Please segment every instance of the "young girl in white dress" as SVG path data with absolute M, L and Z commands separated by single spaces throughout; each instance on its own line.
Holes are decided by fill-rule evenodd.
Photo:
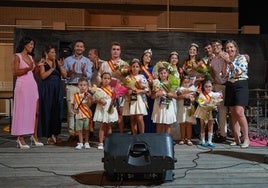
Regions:
M 177 120 L 177 114 L 176 97 L 177 99 L 176 91 L 171 91 L 170 89 L 168 77 L 169 77 L 169 71 L 166 67 L 161 67 L 158 69 L 158 73 L 159 79 L 155 79 L 153 82 L 153 89 L 151 97 L 155 99 L 153 108 L 152 117 L 152 121 L 157 124 L 156 125 L 156 132 L 158 133 L 162 133 L 164 127 L 164 132 L 170 134 L 170 125 L 176 122 Z
M 126 78 L 127 85 L 129 89 L 127 95 L 125 95 L 125 101 L 123 111 L 123 116 L 130 116 L 131 128 L 132 134 L 135 135 L 139 133 L 144 133 L 145 126 L 144 124 L 143 115 L 147 115 L 146 98 L 145 94 L 149 92 L 150 92 L 149 85 L 147 81 L 147 80 L 143 74 L 140 74 L 141 68 L 141 64 L 139 60 L 137 59 L 133 59 L 130 65 L 131 66 L 130 70 L 130 74 Z
M 181 81 L 181 86 L 177 89 L 178 101 L 178 122 L 180 125 L 180 131 L 181 139 L 179 142 L 180 145 L 186 144 L 190 146 L 193 145 L 192 140 L 191 142 L 192 132 L 192 124 L 196 124 L 196 119 L 194 116 L 194 106 L 193 102 L 195 101 L 197 88 L 193 85 L 190 86 L 191 82 L 189 76 L 184 76 Z
M 97 90 L 101 92 L 102 92 L 101 98 L 95 99 L 96 104 L 97 103 L 94 115 L 93 121 L 98 122 L 100 122 L 99 135 L 99 142 L 98 149 L 103 149 L 103 146 L 104 140 L 107 135 L 112 133 L 112 127 L 111 129 L 112 123 L 119 121 L 118 120 L 118 113 L 114 105 L 113 104 L 113 100 L 112 100 L 114 89 L 110 86 L 111 78 L 111 74 L 107 72 L 104 72 L 101 76 L 101 81 L 100 86 L 101 90 Z

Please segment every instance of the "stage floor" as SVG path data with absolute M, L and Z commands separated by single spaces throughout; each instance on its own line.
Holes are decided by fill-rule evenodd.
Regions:
M 6 125 L 0 124 L 0 183 L 1 187 L 89 187 L 111 187 L 127 185 L 129 187 L 144 187 L 148 185 L 158 187 L 227 187 L 235 187 L 239 188 L 244 187 L 267 187 L 268 183 L 268 151 L 267 146 L 261 147 L 255 147 L 251 146 L 246 149 L 242 149 L 238 146 L 231 146 L 227 143 L 221 144 L 216 143 L 214 149 L 205 148 L 198 145 L 191 146 L 175 144 L 174 148 L 177 161 L 175 164 L 174 175 L 174 181 L 162 183 L 157 182 L 135 181 L 109 182 L 103 177 L 104 169 L 102 161 L 104 154 L 103 150 L 96 149 L 97 143 L 97 137 L 92 138 L 90 143 L 91 149 L 74 150 L 75 142 L 67 142 L 69 136 L 66 130 L 66 124 L 63 125 L 63 133 L 61 136 L 64 142 L 59 145 L 46 145 L 43 147 L 32 146 L 30 149 L 24 150 L 16 148 L 16 138 L 3 130 Z M 30 143 L 29 135 L 25 140 Z M 46 139 L 42 137 L 41 141 L 45 143 Z M 194 140 L 196 144 L 198 140 Z

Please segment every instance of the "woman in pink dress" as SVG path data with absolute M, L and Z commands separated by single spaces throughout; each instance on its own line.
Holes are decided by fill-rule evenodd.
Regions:
M 18 136 L 17 141 L 17 146 L 23 149 L 27 149 L 31 147 L 25 143 L 24 135 L 32 135 L 30 138 L 36 146 L 43 146 L 43 143 L 39 142 L 37 136 L 37 121 L 38 97 L 39 99 L 37 84 L 34 78 L 33 73 L 35 69 L 35 65 L 32 56 L 29 54 L 32 54 L 34 47 L 34 40 L 28 37 L 23 37 L 20 41 L 15 53 L 13 63 L 14 63 L 13 72 L 14 76 L 16 76 L 16 82 L 14 92 L 14 100 L 13 117 L 12 122 L 11 135 Z

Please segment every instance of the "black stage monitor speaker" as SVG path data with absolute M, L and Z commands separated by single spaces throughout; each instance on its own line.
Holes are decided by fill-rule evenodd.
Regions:
M 173 140 L 170 134 L 147 133 L 135 135 L 124 134 L 120 133 L 114 133 L 107 136 L 105 140 L 104 153 L 104 158 L 101 160 L 104 164 L 105 173 L 108 180 L 116 180 L 120 181 L 123 179 L 154 179 L 166 181 L 173 181 L 173 175 L 174 163 L 177 161 L 174 157 L 174 149 Z

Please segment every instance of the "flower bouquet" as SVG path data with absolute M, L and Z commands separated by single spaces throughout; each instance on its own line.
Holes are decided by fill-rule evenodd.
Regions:
M 94 87 L 89 87 L 89 92 L 93 95 L 93 99 L 95 100 L 99 100 L 105 98 L 105 92 L 100 88 L 99 88 L 95 85 L 92 86 Z
M 176 72 L 173 68 L 169 62 L 165 61 L 158 61 L 153 68 L 152 73 L 154 78 L 157 78 L 158 76 L 158 71 L 160 67 L 164 67 L 168 69 L 170 73 L 170 74 L 174 75 Z
M 217 106 L 218 104 L 219 106 L 219 103 L 223 101 L 223 96 L 221 92 L 211 92 L 209 96 L 210 97 L 209 100 L 207 98 L 203 98 L 203 97 L 198 98 L 197 103 L 198 101 L 199 105 L 209 110 L 215 110 Z
M 209 66 L 202 62 L 202 63 L 195 68 L 194 69 L 196 72 L 201 74 L 205 76 L 206 78 L 207 76 L 207 79 L 213 80 L 211 73 L 211 68 Z
M 113 107 L 114 107 L 116 103 L 116 99 L 119 99 L 117 98 L 122 97 L 126 95 L 128 91 L 128 88 L 126 86 L 122 85 L 119 83 L 118 82 L 116 79 L 112 79 L 115 81 L 111 82 L 110 86 L 111 85 L 114 88 L 113 93 L 111 98 L 112 98 L 110 105 L 108 109 L 108 113 L 113 113 Z
M 110 83 L 111 87 L 115 88 L 114 89 L 114 90 L 116 97 L 122 97 L 128 92 L 128 88 L 124 85 L 120 84 L 117 80 L 112 78 L 111 82 Z
M 124 85 L 128 88 L 134 91 L 136 91 L 138 89 L 144 89 L 149 91 L 149 85 L 147 79 L 143 76 L 144 77 L 140 77 L 139 80 L 133 79 L 129 77 L 126 77 L 125 82 L 124 80 Z M 147 108 L 148 108 L 148 106 L 146 94 L 141 94 L 141 96 Z M 131 98 L 137 98 L 136 94 L 132 94 Z
M 169 62 L 163 61 L 158 61 L 154 67 L 153 68 L 152 73 L 154 77 L 154 78 L 158 78 L 158 72 L 159 68 L 164 67 L 169 70 L 169 78 L 168 76 L 169 84 L 169 88 L 173 91 L 175 91 L 180 84 L 180 79 L 179 79 L 174 75 L 177 73 L 175 69 L 173 68 Z
M 112 73 L 112 77 L 116 78 L 122 81 L 126 78 L 125 77 L 129 74 L 129 71 L 130 67 L 128 63 L 124 61 L 119 61 L 119 62 L 115 64 L 115 71 Z
M 191 87 L 183 87 L 183 86 L 178 88 L 177 91 L 177 93 L 184 94 L 192 93 L 197 92 L 197 87 L 193 85 L 189 86 Z
M 171 90 L 171 89 L 169 84 L 165 84 L 159 81 L 161 80 L 157 79 L 154 79 L 153 82 L 153 84 L 152 88 L 153 92 L 159 92 L 163 93 L 163 96 L 160 98 L 159 105 L 167 105 L 167 110 L 169 106 L 169 103 L 171 99 L 167 97 L 167 92 L 168 94 Z

